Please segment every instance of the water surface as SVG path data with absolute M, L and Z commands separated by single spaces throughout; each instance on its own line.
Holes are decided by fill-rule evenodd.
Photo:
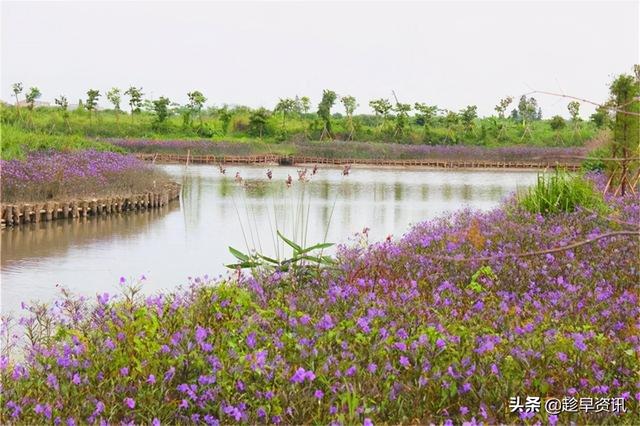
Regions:
M 367 226 L 371 240 L 380 240 L 390 235 L 398 239 L 415 223 L 467 207 L 485 210 L 491 209 L 517 188 L 532 184 L 536 178 L 536 172 L 490 171 L 470 171 L 356 168 L 347 176 L 342 176 L 342 169 L 323 168 L 307 182 L 300 182 L 295 167 L 273 167 L 273 180 L 269 181 L 265 176 L 266 167 L 228 166 L 224 177 L 214 165 L 166 165 L 161 167 L 183 184 L 182 200 L 160 210 L 89 218 L 81 221 L 61 220 L 3 230 L 1 234 L 1 306 L 3 313 L 19 310 L 20 302 L 32 300 L 51 301 L 59 295 L 57 286 L 64 286 L 77 293 L 93 296 L 97 293 L 117 291 L 119 278 L 123 276 L 131 281 L 145 275 L 144 288 L 148 292 L 170 289 L 188 283 L 188 277 L 204 276 L 215 277 L 228 271 L 223 265 L 234 260 L 226 248 L 230 245 L 245 251 L 254 248 L 266 254 L 288 255 L 281 243 L 274 243 L 275 230 L 280 228 L 286 236 L 309 245 L 326 240 L 330 242 L 348 242 L 349 238 Z M 289 188 L 285 183 L 288 174 L 292 176 L 293 184 Z M 242 185 L 234 177 L 237 171 L 242 178 Z

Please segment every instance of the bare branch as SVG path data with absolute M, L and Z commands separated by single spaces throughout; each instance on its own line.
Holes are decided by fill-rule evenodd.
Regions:
M 601 107 L 606 109 L 612 111 L 635 116 L 640 116 L 640 113 L 636 112 L 621 110 L 605 104 L 601 104 L 590 100 L 573 96 L 551 92 L 536 90 L 526 94 L 527 95 L 537 94 L 541 94 L 559 97 L 571 99 L 594 105 L 595 106 Z
M 640 236 L 640 230 L 634 231 L 617 231 L 605 233 L 589 239 L 573 243 L 566 246 L 553 248 L 544 250 L 510 254 L 481 257 L 460 258 L 435 256 L 429 257 L 436 260 L 440 260 L 456 262 L 488 261 L 509 257 L 515 257 L 520 258 L 553 253 L 568 250 L 595 242 L 601 239 L 617 236 Z

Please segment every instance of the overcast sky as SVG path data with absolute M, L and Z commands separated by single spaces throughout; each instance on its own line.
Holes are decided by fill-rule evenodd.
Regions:
M 11 83 L 19 81 L 28 86 L 38 86 L 48 102 L 62 92 L 74 103 L 91 88 L 142 86 L 147 97 L 168 96 L 172 101 L 185 102 L 187 90 L 202 90 L 212 104 L 240 104 L 273 108 L 279 97 L 310 96 L 315 108 L 324 87 L 357 97 L 360 112 L 369 112 L 368 101 L 379 97 L 391 98 L 394 89 L 401 102 L 424 102 L 455 110 L 476 103 L 481 115 L 491 114 L 498 99 L 508 94 L 516 97 L 533 90 L 556 91 L 598 101 L 606 99 L 611 76 L 628 71 L 639 61 L 639 1 L 623 2 L 411 2 L 298 3 L 272 2 L 199 3 L 176 2 L 2 2 L 1 96 L 5 101 L 11 98 Z M 538 96 L 545 117 L 558 113 L 567 116 L 566 99 Z M 584 117 L 592 109 L 584 105 Z

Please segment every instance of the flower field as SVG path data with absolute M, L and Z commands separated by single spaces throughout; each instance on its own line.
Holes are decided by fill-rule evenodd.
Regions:
M 143 162 L 130 155 L 92 150 L 66 152 L 52 151 L 41 151 L 30 154 L 23 160 L 0 160 L 0 171 L 2 175 L 2 190 L 3 200 L 7 202 L 18 201 L 39 201 L 53 199 L 62 199 L 71 197 L 116 194 L 128 194 L 151 188 L 156 180 L 163 179 L 163 175 L 154 170 Z
M 419 224 L 400 238 L 369 244 L 366 229 L 349 244 L 339 248 L 335 264 L 313 279 L 282 272 L 241 275 L 214 283 L 206 277 L 193 280 L 191 286 L 175 293 L 143 296 L 140 283 L 125 283 L 121 295 L 99 294 L 96 300 L 82 300 L 68 294 L 53 306 L 30 305 L 18 325 L 27 330 L 23 338 L 14 337 L 9 321 L 3 323 L 1 422 L 5 424 L 232 424 L 236 423 L 313 424 L 494 424 L 498 423 L 545 424 L 637 424 L 640 407 L 640 303 L 637 237 L 624 234 L 640 222 L 640 205 L 636 196 L 607 198 L 607 217 L 584 209 L 545 216 L 524 212 L 513 199 L 490 213 L 463 211 L 451 217 Z M 626 411 L 510 412 L 510 397 L 527 398 L 622 398 Z

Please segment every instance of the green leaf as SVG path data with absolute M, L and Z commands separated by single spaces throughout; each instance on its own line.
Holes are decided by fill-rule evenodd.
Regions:
M 300 251 L 300 254 L 307 253 L 311 251 L 316 250 L 324 249 L 330 247 L 334 245 L 334 243 L 320 243 L 309 247 L 305 248 Z
M 277 231 L 277 235 L 288 245 L 294 249 L 297 253 L 300 253 L 303 249 L 299 245 L 283 236 L 280 232 L 281 231 Z
M 228 247 L 231 254 L 238 259 L 242 261 L 247 261 L 249 260 L 249 256 L 230 246 Z

